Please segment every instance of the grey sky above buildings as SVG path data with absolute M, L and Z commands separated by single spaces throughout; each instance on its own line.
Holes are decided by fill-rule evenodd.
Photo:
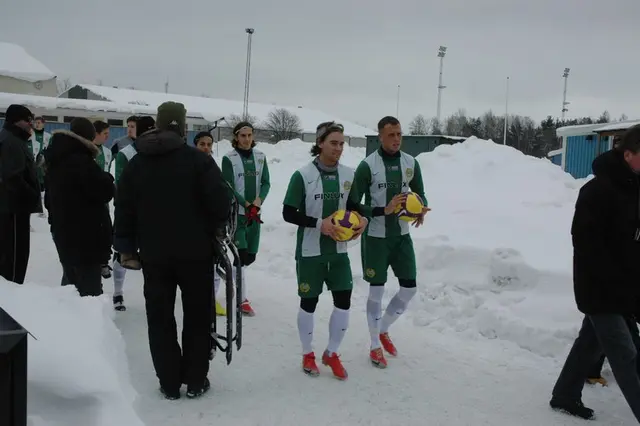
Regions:
M 72 81 L 162 91 L 168 77 L 171 92 L 243 100 L 246 53 L 246 27 L 254 27 L 250 101 L 308 107 L 329 112 L 372 128 L 381 116 L 396 113 L 396 86 L 400 85 L 400 119 L 406 122 L 419 113 L 429 117 L 436 115 L 438 68 L 437 50 L 440 45 L 448 46 L 444 69 L 443 118 L 463 107 L 469 115 L 478 115 L 492 108 L 497 115 L 504 112 L 506 76 L 510 76 L 510 113 L 532 116 L 537 121 L 548 115 L 560 116 L 563 86 L 562 69 L 570 67 L 568 117 L 599 114 L 606 108 L 615 119 L 624 112 L 631 118 L 640 117 L 638 69 L 640 65 L 637 49 L 640 44 L 640 1 L 636 0 L 410 0 L 324 0 L 315 2 L 295 0 L 250 0 L 227 2 L 216 0 L 56 0 L 5 1 L 0 12 L 0 40 L 19 44 L 63 78 L 68 76 Z

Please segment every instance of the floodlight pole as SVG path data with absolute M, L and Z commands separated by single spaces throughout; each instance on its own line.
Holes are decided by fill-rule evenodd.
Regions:
M 437 104 L 437 120 L 440 124 L 441 112 L 441 108 L 442 90 L 447 87 L 443 85 L 443 61 L 446 54 L 447 46 L 439 46 L 438 57 L 440 58 L 439 73 L 438 91 Z
M 244 96 L 243 113 L 243 121 L 248 119 L 249 87 L 250 83 L 251 51 L 252 41 L 252 36 L 255 31 L 253 28 L 246 28 L 245 31 L 248 35 L 247 48 L 246 71 L 245 80 Z
M 566 101 L 567 95 L 567 87 L 570 68 L 565 68 L 564 71 L 563 75 L 564 81 L 563 102 L 562 107 L 562 120 L 564 120 L 565 116 L 565 114 L 568 110 L 567 106 L 571 103 Z

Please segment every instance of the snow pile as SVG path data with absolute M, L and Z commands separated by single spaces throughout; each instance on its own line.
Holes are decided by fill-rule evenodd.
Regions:
M 55 78 L 55 74 L 39 61 L 27 53 L 25 49 L 17 45 L 0 41 L 0 76 L 5 76 L 32 82 L 48 80 Z
M 29 283 L 19 286 L 0 278 L 0 299 L 2 308 L 38 339 L 28 338 L 28 404 L 29 424 L 33 426 L 93 425 L 98 426 L 124 425 L 131 426 L 144 425 L 132 408 L 136 395 L 130 382 L 122 335 L 112 320 L 113 310 L 106 298 L 80 298 L 74 287 L 45 287 Z

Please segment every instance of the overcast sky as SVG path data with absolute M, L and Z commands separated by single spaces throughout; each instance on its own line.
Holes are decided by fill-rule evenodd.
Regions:
M 436 115 L 438 72 L 437 50 L 441 44 L 448 47 L 444 65 L 443 118 L 462 107 L 471 115 L 478 115 L 489 109 L 502 115 L 505 105 L 506 76 L 510 76 L 510 112 L 530 116 L 537 121 L 548 115 L 561 115 L 564 67 L 571 67 L 568 89 L 569 117 L 600 114 L 606 108 L 615 119 L 624 112 L 631 118 L 640 118 L 640 54 L 639 0 L 630 0 L 366 0 L 251 0 L 224 2 L 217 0 L 38 0 L 4 1 L 0 10 L 0 40 L 19 44 L 59 75 L 75 82 L 124 86 L 161 92 L 168 77 L 171 92 L 243 100 L 247 39 L 245 27 L 254 27 L 250 101 L 307 107 L 331 112 L 341 118 L 372 127 L 382 115 L 396 115 L 397 88 L 400 84 L 400 119 L 406 122 L 419 113 L 429 117 Z

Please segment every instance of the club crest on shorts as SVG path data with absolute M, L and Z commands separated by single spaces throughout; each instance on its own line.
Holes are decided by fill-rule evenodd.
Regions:
M 369 278 L 373 278 L 375 275 L 375 270 L 371 268 L 367 268 L 365 272 L 366 276 Z
M 301 293 L 308 293 L 310 290 L 310 285 L 307 283 L 303 283 L 299 284 L 299 289 Z

